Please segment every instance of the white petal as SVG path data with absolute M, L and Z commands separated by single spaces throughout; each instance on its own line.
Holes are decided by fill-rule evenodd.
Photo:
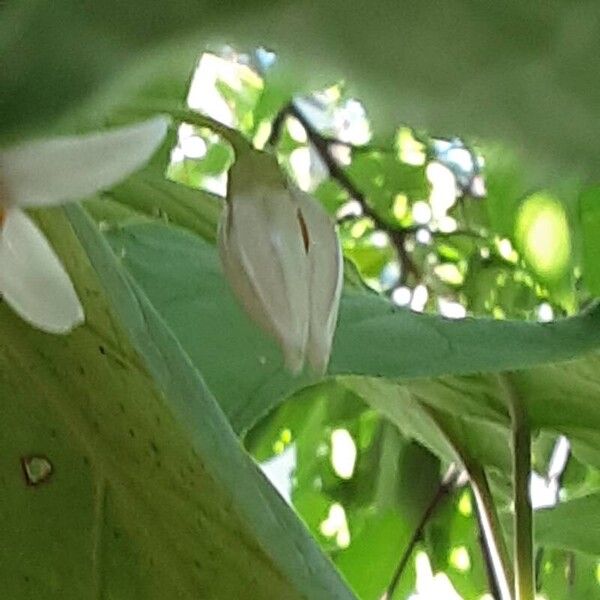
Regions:
M 167 131 L 168 119 L 160 116 L 143 122 L 121 128 L 77 136 L 65 137 L 29 142 L 0 151 L 0 181 L 8 194 L 8 205 L 29 206 L 55 205 L 65 201 L 81 199 L 98 191 L 111 187 L 145 164 L 161 143 Z
M 337 322 L 338 311 L 343 281 L 343 259 L 339 240 L 332 220 L 320 205 L 307 194 L 295 189 L 294 196 L 300 208 L 302 216 L 305 221 L 309 237 L 310 301 L 310 315 L 309 336 L 307 348 L 307 358 L 313 370 L 320 375 L 325 373 L 329 360 L 333 338 Z
M 239 196 L 229 199 L 220 230 L 219 243 L 223 266 L 234 291 L 247 311 L 263 329 L 275 337 L 284 351 L 286 367 L 293 373 L 299 372 L 303 365 L 308 332 L 308 287 L 306 258 L 294 204 L 286 189 L 279 190 L 253 190 L 254 196 Z
M 66 333 L 84 321 L 84 312 L 70 279 L 57 256 L 43 234 L 25 213 L 17 209 L 8 210 L 4 224 L 0 232 L 0 293 L 5 301 L 25 320 L 41 330 L 53 333 Z

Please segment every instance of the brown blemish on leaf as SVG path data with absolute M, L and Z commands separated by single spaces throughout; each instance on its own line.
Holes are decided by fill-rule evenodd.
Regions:
M 27 486 L 36 486 L 47 482 L 50 478 L 53 472 L 53 467 L 51 462 L 46 456 L 40 455 L 35 455 L 31 456 L 26 456 L 21 458 L 21 465 Z

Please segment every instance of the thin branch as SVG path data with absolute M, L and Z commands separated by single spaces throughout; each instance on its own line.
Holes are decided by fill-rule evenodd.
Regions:
M 390 239 L 396 250 L 403 274 L 411 273 L 419 279 L 419 271 L 405 247 L 405 242 L 409 231 L 390 227 L 369 205 L 365 196 L 349 177 L 343 168 L 338 162 L 331 150 L 331 142 L 323 137 L 314 127 L 301 111 L 291 102 L 280 114 L 289 114 L 296 118 L 304 128 L 310 142 L 328 170 L 331 177 L 355 200 L 359 203 L 365 216 L 371 219 L 377 228 L 388 233 Z M 274 132 L 281 127 L 281 122 L 276 119 L 273 128 L 271 139 L 275 139 Z
M 515 600 L 534 600 L 535 594 L 535 574 L 533 544 L 533 513 L 530 498 L 529 482 L 531 471 L 531 435 L 528 416 L 523 403 L 508 376 L 504 374 L 499 376 L 500 382 L 506 396 L 512 425 L 513 475 L 514 497 L 514 536 L 515 542 L 514 549 L 515 571 Z
M 425 526 L 429 521 L 441 503 L 450 493 L 455 487 L 457 481 L 460 475 L 460 471 L 456 467 L 452 466 L 440 483 L 436 492 L 427 506 L 413 534 L 404 551 L 396 568 L 387 590 L 380 600 L 392 600 L 394 594 L 401 577 L 416 546 L 423 536 Z
M 281 136 L 282 131 L 285 120 L 287 116 L 287 106 L 277 114 L 273 122 L 271 127 L 271 131 L 269 137 L 267 141 L 267 145 L 272 146 L 276 146 Z

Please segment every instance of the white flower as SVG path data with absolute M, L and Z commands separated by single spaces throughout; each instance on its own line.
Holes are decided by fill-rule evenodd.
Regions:
M 84 313 L 72 283 L 61 262 L 42 233 L 21 208 L 52 206 L 81 199 L 114 185 L 145 164 L 160 144 L 166 133 L 168 122 L 164 117 L 157 117 L 144 122 L 104 132 L 28 142 L 0 150 L 0 295 L 23 319 L 42 330 L 53 333 L 66 333 L 84 321 Z
M 235 294 L 250 316 L 268 333 L 278 341 L 284 354 L 286 367 L 293 373 L 299 373 L 307 359 L 314 371 L 321 374 L 325 372 L 329 359 L 341 292 L 343 263 L 340 246 L 334 224 L 322 207 L 306 194 L 288 185 L 269 154 L 253 153 L 238 159 L 231 170 L 229 192 L 219 229 L 219 248 L 224 271 Z

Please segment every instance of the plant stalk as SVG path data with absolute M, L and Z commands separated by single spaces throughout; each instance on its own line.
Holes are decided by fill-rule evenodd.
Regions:
M 507 375 L 499 375 L 501 384 L 505 392 L 511 418 L 512 432 L 514 507 L 514 532 L 515 600 L 535 600 L 535 577 L 533 531 L 533 513 L 530 498 L 531 450 L 531 434 L 528 416 L 522 401 Z
M 495 581 L 495 585 L 491 583 L 490 588 L 497 590 L 497 596 L 503 600 L 512 600 L 511 586 L 514 579 L 510 557 L 500 522 L 485 472 L 482 466 L 477 464 L 468 464 L 467 469 L 474 498 L 480 530 L 487 550 L 486 559 L 489 559 L 488 571 Z

